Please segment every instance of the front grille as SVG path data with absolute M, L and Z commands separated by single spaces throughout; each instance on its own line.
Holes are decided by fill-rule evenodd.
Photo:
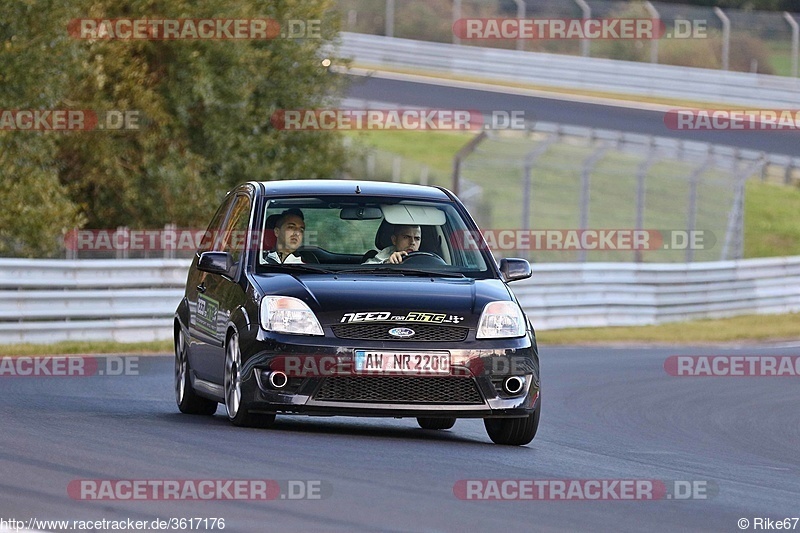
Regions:
M 326 378 L 314 396 L 315 400 L 324 401 L 376 402 L 424 404 L 425 403 L 444 404 L 482 404 L 483 400 L 472 378 L 438 377 L 372 376 L 341 376 Z
M 436 325 L 404 324 L 367 324 L 356 323 L 352 324 L 339 324 L 331 327 L 336 337 L 344 339 L 361 340 L 402 341 L 449 342 L 458 342 L 466 339 L 468 332 L 468 328 Z M 393 336 L 388 333 L 392 328 L 402 327 L 412 329 L 416 335 L 403 338 Z

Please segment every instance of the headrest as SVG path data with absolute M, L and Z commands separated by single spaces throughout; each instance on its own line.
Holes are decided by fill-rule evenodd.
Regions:
M 441 253 L 435 227 L 432 226 L 420 225 L 421 235 L 421 240 L 420 251 L 426 251 L 436 253 Z M 396 226 L 383 220 L 376 233 L 375 242 L 376 249 L 381 250 L 392 245 L 391 237 L 393 234 Z
M 282 215 L 280 214 L 272 214 L 265 219 L 265 228 L 262 237 L 263 250 L 273 250 L 276 244 L 277 238 L 274 232 L 275 224 Z
M 376 233 L 375 242 L 376 248 L 381 251 L 382 249 L 392 245 L 391 237 L 394 233 L 395 227 L 394 225 L 389 223 L 384 219 L 381 223 Z

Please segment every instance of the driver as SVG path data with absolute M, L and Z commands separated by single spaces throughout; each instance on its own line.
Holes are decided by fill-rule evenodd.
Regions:
M 305 225 L 303 213 L 300 209 L 294 208 L 290 208 L 281 213 L 275 225 L 274 232 L 276 236 L 276 244 L 274 249 L 265 254 L 265 258 L 266 262 L 274 264 L 302 264 L 303 260 L 295 253 L 302 243 L 305 231 Z
M 401 225 L 395 227 L 394 232 L 391 237 L 392 245 L 383 249 L 377 254 L 363 264 L 380 263 L 400 264 L 409 253 L 418 251 L 421 243 L 421 228 L 417 225 Z

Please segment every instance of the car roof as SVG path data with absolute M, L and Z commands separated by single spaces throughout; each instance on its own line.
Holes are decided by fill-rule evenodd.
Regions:
M 446 201 L 452 201 L 452 198 L 445 189 L 438 187 L 388 182 L 380 182 L 361 180 L 330 180 L 314 179 L 312 180 L 293 180 L 256 182 L 256 185 L 260 186 L 263 193 L 269 196 L 310 195 L 354 195 L 398 197 L 413 199 L 420 199 Z

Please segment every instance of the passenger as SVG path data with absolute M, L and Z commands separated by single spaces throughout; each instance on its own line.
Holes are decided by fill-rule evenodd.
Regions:
M 402 225 L 396 226 L 391 238 L 393 244 L 379 251 L 377 255 L 367 260 L 364 264 L 385 263 L 396 264 L 400 264 L 410 253 L 418 251 L 421 243 L 421 230 L 419 225 Z
M 305 263 L 295 251 L 302 245 L 305 229 L 304 216 L 301 210 L 296 208 L 291 208 L 283 211 L 280 215 L 276 222 L 274 230 L 276 237 L 276 243 L 274 249 L 266 253 L 265 259 L 270 263 L 287 264 L 300 264 Z

